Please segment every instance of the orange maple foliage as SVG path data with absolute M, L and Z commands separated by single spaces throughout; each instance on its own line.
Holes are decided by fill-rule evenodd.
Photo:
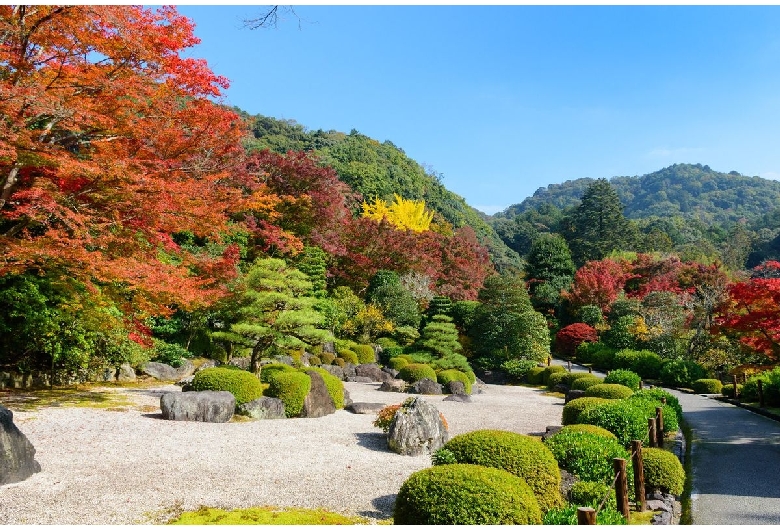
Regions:
M 171 236 L 184 230 L 217 243 L 232 229 L 229 214 L 237 208 L 272 210 L 277 200 L 260 186 L 246 186 L 241 141 L 244 128 L 238 115 L 214 102 L 228 81 L 210 71 L 204 60 L 181 57 L 182 51 L 198 43 L 192 23 L 169 6 L 157 10 L 127 6 L 20 6 L 0 5 L 0 175 L 0 274 L 33 268 L 41 271 L 60 270 L 87 283 L 120 285 L 125 299 L 150 312 L 172 303 L 191 308 L 220 294 L 220 281 L 235 273 L 238 249 L 225 244 L 221 257 L 179 248 Z

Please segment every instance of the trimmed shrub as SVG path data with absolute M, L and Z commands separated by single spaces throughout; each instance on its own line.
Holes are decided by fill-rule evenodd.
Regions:
M 452 452 L 447 449 L 441 448 L 431 455 L 432 465 L 436 466 L 439 465 L 453 464 L 457 464 L 457 460 Z
M 674 387 L 678 387 L 689 388 L 693 381 L 706 377 L 706 373 L 704 369 L 695 362 L 681 359 L 667 361 L 663 365 L 659 377 L 663 384 Z
M 339 357 L 345 360 L 345 362 L 350 363 L 355 365 L 359 364 L 357 355 L 354 351 L 347 349 L 338 351 L 338 357 Z
M 609 431 L 601 427 L 595 425 L 583 424 L 570 424 L 562 427 L 562 429 L 558 432 L 584 432 L 597 435 L 602 436 L 613 439 L 617 439 L 615 435 Z
M 331 365 L 335 359 L 336 358 L 334 354 L 328 352 L 324 352 L 319 355 L 322 364 L 327 365 Z
M 306 373 L 296 371 L 294 372 L 281 372 L 276 374 L 270 381 L 269 388 L 265 391 L 268 396 L 278 398 L 282 400 L 285 406 L 285 411 L 288 418 L 296 417 L 300 415 L 303 409 L 304 401 L 311 388 L 311 379 Z
M 640 440 L 644 443 L 648 442 L 647 415 L 645 409 L 641 402 L 632 402 L 626 399 L 612 400 L 587 409 L 579 415 L 578 423 L 582 423 L 596 425 L 606 429 L 616 435 L 619 442 L 624 446 L 628 446 L 632 440 Z
M 402 484 L 396 499 L 394 511 L 394 524 L 419 525 L 512 524 L 540 524 L 542 520 L 540 508 L 529 485 L 522 479 L 503 470 L 468 464 L 449 464 L 428 468 L 414 473 Z
M 594 352 L 592 355 L 591 364 L 596 368 L 600 370 L 609 370 L 614 368 L 614 360 L 617 350 L 609 347 L 602 347 Z
M 414 383 L 424 378 L 427 378 L 433 381 L 437 380 L 436 374 L 433 368 L 426 364 L 412 363 L 405 366 L 399 370 L 398 377 L 409 383 Z
M 592 376 L 592 374 L 585 372 L 565 372 L 560 382 L 570 387 L 571 387 L 574 382 L 579 379 Z
M 608 399 L 623 399 L 631 396 L 634 393 L 632 389 L 620 384 L 601 383 L 596 385 L 591 386 L 585 390 L 585 397 L 598 397 Z
M 598 508 L 604 498 L 608 498 L 605 507 L 609 507 L 616 506 L 615 489 L 602 482 L 578 481 L 572 485 L 569 495 L 569 500 L 575 507 L 586 506 L 594 508 Z
M 523 380 L 528 372 L 532 369 L 537 367 L 537 363 L 536 361 L 521 359 L 511 359 L 501 364 L 501 369 L 505 371 L 513 380 L 518 382 Z
M 198 391 L 212 390 L 215 391 L 228 391 L 232 393 L 236 400 L 236 406 L 249 402 L 262 396 L 263 390 L 260 380 L 253 374 L 247 371 L 241 370 L 230 369 L 219 367 L 215 367 L 205 369 L 195 374 L 191 384 L 193 390 Z
M 322 364 L 322 363 L 321 359 L 317 356 L 311 356 L 308 358 L 308 362 L 310 366 L 317 366 Z
M 478 430 L 456 436 L 443 446 L 453 453 L 460 464 L 472 464 L 503 469 L 525 480 L 534 492 L 541 509 L 545 511 L 564 504 L 559 490 L 561 479 L 558 464 L 549 449 L 538 439 L 525 435 L 507 431 L 491 430 Z
M 271 363 L 273 364 L 268 364 L 261 367 L 260 377 L 260 381 L 264 383 L 270 383 L 272 378 L 275 377 L 276 374 L 284 372 L 293 372 L 297 369 L 284 363 Z
M 342 368 L 346 365 L 346 361 L 342 358 L 338 358 L 338 357 L 333 360 L 333 364 L 338 366 Z
M 554 373 L 562 373 L 566 371 L 565 367 L 558 365 L 552 365 L 545 367 L 542 373 L 542 384 L 547 386 L 549 379 L 550 375 Z
M 445 385 L 451 381 L 460 381 L 464 384 L 466 393 L 471 395 L 471 381 L 468 375 L 458 370 L 451 369 L 442 371 L 437 374 L 437 379 L 438 383 Z
M 615 438 L 611 438 L 587 432 L 562 431 L 546 439 L 544 443 L 552 452 L 560 467 L 575 475 L 581 480 L 610 484 L 614 477 L 613 458 L 623 458 L 630 462 L 631 456 L 624 446 Z M 628 483 L 631 484 L 633 480 L 632 472 L 628 471 Z
M 604 382 L 604 378 L 596 376 L 592 374 L 586 374 L 586 375 L 577 379 L 572 382 L 571 389 L 574 390 L 585 390 L 588 388 L 597 384 L 601 384 Z
M 631 399 L 635 399 L 654 398 L 659 405 L 664 398 L 668 406 L 672 407 L 678 418 L 682 418 L 683 411 L 678 399 L 673 395 L 671 393 L 660 388 L 653 388 L 649 389 L 644 389 L 634 393 Z
M 776 368 L 770 371 L 765 371 L 749 378 L 743 386 L 740 398 L 745 401 L 758 401 L 758 380 L 762 381 L 765 404 L 769 406 L 780 406 L 780 368 Z
M 678 458 L 672 453 L 659 448 L 643 448 L 642 453 L 643 457 L 645 485 L 650 490 L 658 489 L 663 492 L 672 494 L 678 496 L 682 493 L 685 480 L 685 474 L 684 469 Z
M 546 368 L 537 366 L 536 367 L 529 369 L 526 374 L 526 379 L 529 384 L 536 385 L 543 385 L 543 374 Z
M 566 384 L 562 382 L 568 374 L 567 372 L 556 372 L 549 375 L 547 379 L 547 389 L 552 390 L 559 384 Z
M 578 419 L 582 412 L 591 407 L 610 402 L 607 399 L 594 397 L 580 397 L 582 398 L 575 399 L 564 405 L 562 416 L 562 426 L 580 423 Z
M 640 389 L 640 383 L 641 379 L 639 375 L 627 369 L 617 369 L 609 372 L 609 374 L 604 378 L 604 383 L 609 384 L 619 384 L 629 388 L 632 390 L 636 391 Z
M 648 350 L 635 350 L 625 349 L 618 351 L 615 355 L 614 363 L 615 368 L 629 369 L 645 379 L 658 379 L 662 365 L 662 360 L 658 354 Z
M 544 515 L 542 525 L 578 525 L 577 512 L 578 506 L 573 504 L 566 507 L 549 511 Z M 597 513 L 597 525 L 626 525 L 627 523 L 623 515 L 614 508 L 605 506 L 602 510 Z
M 662 405 L 660 398 L 649 394 L 645 394 L 643 390 L 642 393 L 635 394 L 627 399 L 632 403 L 642 408 L 644 413 L 647 418 L 656 416 L 656 407 L 662 406 L 664 422 L 664 432 L 676 432 L 679 428 L 679 420 L 682 416 L 682 410 L 676 398 L 672 397 L 671 400 L 667 398 L 667 404 Z
M 692 385 L 692 389 L 699 394 L 718 394 L 721 392 L 723 385 L 721 381 L 717 379 L 699 379 L 694 381 Z
M 389 359 L 389 365 L 392 369 L 400 371 L 406 365 L 410 364 L 406 358 L 400 357 L 393 357 Z
M 328 392 L 337 410 L 338 409 L 344 409 L 344 388 L 343 383 L 341 380 L 322 368 L 311 367 L 302 369 L 305 373 L 316 372 L 322 376 Z
M 734 396 L 734 385 L 730 383 L 722 386 L 721 393 L 723 396 L 733 398 Z M 737 384 L 737 391 L 740 397 L 743 395 L 743 384 Z
M 362 344 L 355 346 L 354 350 L 357 355 L 359 365 L 360 364 L 370 364 L 376 362 L 376 355 L 373 347 L 369 345 Z

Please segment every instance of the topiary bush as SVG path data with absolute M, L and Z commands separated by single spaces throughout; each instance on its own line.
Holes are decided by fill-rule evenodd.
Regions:
M 328 352 L 324 352 L 319 355 L 322 364 L 327 365 L 331 365 L 335 359 L 336 358 L 334 354 Z
M 625 399 L 611 400 L 606 403 L 597 405 L 587 409 L 578 416 L 578 423 L 582 423 L 596 425 L 606 429 L 616 435 L 619 442 L 624 446 L 628 446 L 632 440 L 640 440 L 646 444 L 648 440 L 648 432 L 646 408 L 641 402 L 635 402 Z
M 406 365 L 410 364 L 406 358 L 400 357 L 394 357 L 389 359 L 389 365 L 392 369 L 400 371 Z
M 571 387 L 576 380 L 589 377 L 592 377 L 592 374 L 585 372 L 565 372 L 562 377 L 560 382 L 570 387 Z
M 360 364 L 370 364 L 376 362 L 376 355 L 374 350 L 372 346 L 363 344 L 355 346 L 354 350 L 357 355 L 359 365 Z
M 558 365 L 551 365 L 544 368 L 542 372 L 542 384 L 547 385 L 549 380 L 550 375 L 554 373 L 562 373 L 566 371 L 565 367 Z
M 311 367 L 302 369 L 304 373 L 316 372 L 322 376 L 329 395 L 333 401 L 336 409 L 344 409 L 344 388 L 342 380 L 329 373 L 329 372 L 321 368 Z
M 294 372 L 279 372 L 271 379 L 266 394 L 271 397 L 275 397 L 281 399 L 285 406 L 286 417 L 290 418 L 299 416 L 303 410 L 304 401 L 311 388 L 311 378 L 305 373 L 296 371 Z
M 601 384 L 604 382 L 604 378 L 590 374 L 586 374 L 586 375 L 577 379 L 572 382 L 571 387 L 572 390 L 585 390 L 588 388 L 597 384 Z
M 666 361 L 663 365 L 659 375 L 661 382 L 667 386 L 689 388 L 696 379 L 706 378 L 706 371 L 696 363 L 689 360 L 677 359 Z
M 672 453 L 659 448 L 643 448 L 642 452 L 644 468 L 645 485 L 651 491 L 655 489 L 678 496 L 682 494 L 685 480 L 685 474 L 684 469 L 678 458 Z
M 267 364 L 261 367 L 260 377 L 260 381 L 264 383 L 270 383 L 271 379 L 277 374 L 283 372 L 293 372 L 297 369 L 287 364 L 279 363 L 270 363 L 272 364 Z
M 491 430 L 478 430 L 456 436 L 442 446 L 452 452 L 459 463 L 472 464 L 503 469 L 525 480 L 531 488 L 536 496 L 540 508 L 544 511 L 564 504 L 559 490 L 561 479 L 557 462 L 548 448 L 538 439 L 525 435 L 507 431 Z
M 433 381 L 437 380 L 436 374 L 433 368 L 427 364 L 411 363 L 401 368 L 399 371 L 398 377 L 409 383 L 414 383 L 424 378 L 427 378 Z
M 543 385 L 543 375 L 546 368 L 537 366 L 530 369 L 526 372 L 526 379 L 529 384 L 534 385 Z
M 565 377 L 569 374 L 565 372 L 556 372 L 549 375 L 547 379 L 547 388 L 550 390 L 554 390 L 557 385 L 562 384 L 566 384 L 563 381 Z
M 322 363 L 321 359 L 317 356 L 312 355 L 308 358 L 308 362 L 310 366 L 317 366 L 322 364 Z
M 609 438 L 616 439 L 615 435 L 609 431 L 601 427 L 595 425 L 583 424 L 570 424 L 562 427 L 559 432 L 584 432 L 597 435 L 603 436 Z
M 562 421 L 562 425 L 566 426 L 567 425 L 580 423 L 578 419 L 581 413 L 585 410 L 591 407 L 610 402 L 607 399 L 594 397 L 582 397 L 573 400 L 563 406 Z
M 655 388 L 645 389 L 635 392 L 631 399 L 637 399 L 652 398 L 660 404 L 664 398 L 667 404 L 668 405 L 673 408 L 678 418 L 682 418 L 682 408 L 677 398 L 669 392 L 657 387 Z
M 402 485 L 396 498 L 394 513 L 394 524 L 417 525 L 512 524 L 540 524 L 542 520 L 540 508 L 529 485 L 522 479 L 504 470 L 468 464 L 449 464 L 429 468 L 413 473 Z
M 614 360 L 614 368 L 629 369 L 645 379 L 658 379 L 662 365 L 662 360 L 658 354 L 648 350 L 635 350 L 626 349 L 616 352 Z
M 604 383 L 609 384 L 618 384 L 629 388 L 634 391 L 640 390 L 640 385 L 641 379 L 639 375 L 627 369 L 617 369 L 609 372 L 609 374 L 604 378 Z
M 501 364 L 501 369 L 506 372 L 508 376 L 517 382 L 522 381 L 525 379 L 527 373 L 532 369 L 537 367 L 537 362 L 532 360 L 518 359 L 510 359 Z
M 698 379 L 692 383 L 692 388 L 696 393 L 701 394 L 718 394 L 721 392 L 723 385 L 721 381 L 717 379 Z
M 453 370 L 445 370 L 438 373 L 437 378 L 438 383 L 445 385 L 451 381 L 459 381 L 463 383 L 467 394 L 471 394 L 471 389 L 472 383 L 468 375 L 458 370 L 451 369 Z
M 232 393 L 236 400 L 236 406 L 249 402 L 262 396 L 263 390 L 260 380 L 253 374 L 247 371 L 217 367 L 202 370 L 196 373 L 191 384 L 193 390 L 198 391 L 212 390 L 213 391 L 228 391 Z
M 345 362 L 350 363 L 355 365 L 359 364 L 357 354 L 353 351 L 349 349 L 343 349 L 338 352 L 338 357 L 339 357 L 345 360 Z
M 630 462 L 631 458 L 630 454 L 616 438 L 611 438 L 592 433 L 571 431 L 561 431 L 543 441 L 545 445 L 551 450 L 560 467 L 575 475 L 581 480 L 611 484 L 614 477 L 613 458 L 622 458 Z M 628 471 L 628 483 L 631 484 L 633 480 L 632 472 Z
M 586 507 L 598 508 L 603 500 L 607 497 L 607 501 L 604 506 L 607 507 L 616 507 L 616 498 L 614 488 L 603 482 L 583 481 L 574 482 L 569 492 L 569 502 L 578 507 Z
M 604 382 L 604 383 L 591 386 L 585 390 L 585 397 L 599 397 L 607 399 L 623 399 L 629 397 L 634 393 L 632 389 L 620 384 L 612 384 Z

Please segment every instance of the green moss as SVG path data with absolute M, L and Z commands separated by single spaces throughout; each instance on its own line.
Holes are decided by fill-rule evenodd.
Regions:
M 344 389 L 343 382 L 338 378 L 321 368 L 311 367 L 302 369 L 305 373 L 316 372 L 322 376 L 328 392 L 335 405 L 336 409 L 344 409 Z
M 168 523 L 175 525 L 346 525 L 369 524 L 368 520 L 362 517 L 351 517 L 321 509 L 258 507 L 226 511 L 221 509 L 203 507 L 196 511 L 182 513 L 179 517 Z
M 478 430 L 456 436 L 445 444 L 444 448 L 452 452 L 459 463 L 466 464 L 473 464 L 505 470 L 525 480 L 534 492 L 540 507 L 544 512 L 564 503 L 559 491 L 561 479 L 558 464 L 549 449 L 538 439 L 525 435 L 507 431 L 491 430 Z
M 303 409 L 304 401 L 311 388 L 311 379 L 305 372 L 295 372 L 281 372 L 271 379 L 269 387 L 266 391 L 267 396 L 278 398 L 282 400 L 285 406 L 285 412 L 288 418 L 296 417 L 300 415 Z
M 440 384 L 445 385 L 451 381 L 459 381 L 463 383 L 467 394 L 471 394 L 471 390 L 472 382 L 467 374 L 455 369 L 441 371 L 437 375 L 437 380 Z
M 191 384 L 193 390 L 198 391 L 212 390 L 213 391 L 230 391 L 235 397 L 237 406 L 243 404 L 261 397 L 263 392 L 260 380 L 253 374 L 247 371 L 241 370 L 230 369 L 219 367 L 215 367 L 205 369 L 195 374 Z
M 562 416 L 562 426 L 579 423 L 578 418 L 582 412 L 591 407 L 605 403 L 607 403 L 609 400 L 603 398 L 591 397 L 580 397 L 582 398 L 575 399 L 564 405 Z
M 135 404 L 125 395 L 111 391 L 107 388 L 94 388 L 90 385 L 80 385 L 74 388 L 46 390 L 7 390 L 0 392 L 0 403 L 15 411 L 33 411 L 47 407 L 74 407 L 93 408 L 109 410 L 126 410 L 126 407 L 131 407 Z
M 541 512 L 532 490 L 524 480 L 503 470 L 468 464 L 449 464 L 424 469 L 412 474 L 401 487 L 397 496 L 394 512 L 394 523 L 412 525 L 517 524 L 541 524 Z
M 436 373 L 432 367 L 426 364 L 416 363 L 412 363 L 403 367 L 399 372 L 398 377 L 409 383 L 414 383 L 424 378 L 427 378 L 433 381 L 437 381 Z
M 643 448 L 642 453 L 643 457 L 645 485 L 650 490 L 655 489 L 659 489 L 664 492 L 679 495 L 682 493 L 685 480 L 685 473 L 682 465 L 677 457 L 672 453 L 659 448 Z
M 620 384 L 615 384 L 604 383 L 591 386 L 585 390 L 585 397 L 598 397 L 606 399 L 623 399 L 629 397 L 634 393 L 632 389 Z

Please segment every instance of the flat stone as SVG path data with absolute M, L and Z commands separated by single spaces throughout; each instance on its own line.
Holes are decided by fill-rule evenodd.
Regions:
M 352 377 L 346 377 L 345 381 L 349 382 L 370 383 L 376 382 L 372 379 L 373 378 L 362 376 L 354 376 Z
M 197 421 L 213 423 L 223 423 L 228 421 L 232 418 L 235 408 L 235 398 L 232 393 L 225 391 L 200 391 L 198 392 L 168 392 L 161 397 L 160 406 L 163 418 L 176 421 Z
M 238 414 L 260 420 L 263 419 L 285 419 L 286 416 L 284 403 L 279 398 L 263 397 L 237 406 L 237 412 Z
M 402 380 L 395 379 L 391 381 L 386 381 L 381 384 L 378 390 L 388 392 L 404 392 L 406 387 L 406 383 Z
M 444 398 L 443 401 L 454 402 L 468 403 L 472 403 L 471 395 L 463 394 L 451 394 Z
M 381 403 L 355 402 L 350 405 L 344 409 L 355 414 L 375 414 L 382 410 L 387 404 Z

